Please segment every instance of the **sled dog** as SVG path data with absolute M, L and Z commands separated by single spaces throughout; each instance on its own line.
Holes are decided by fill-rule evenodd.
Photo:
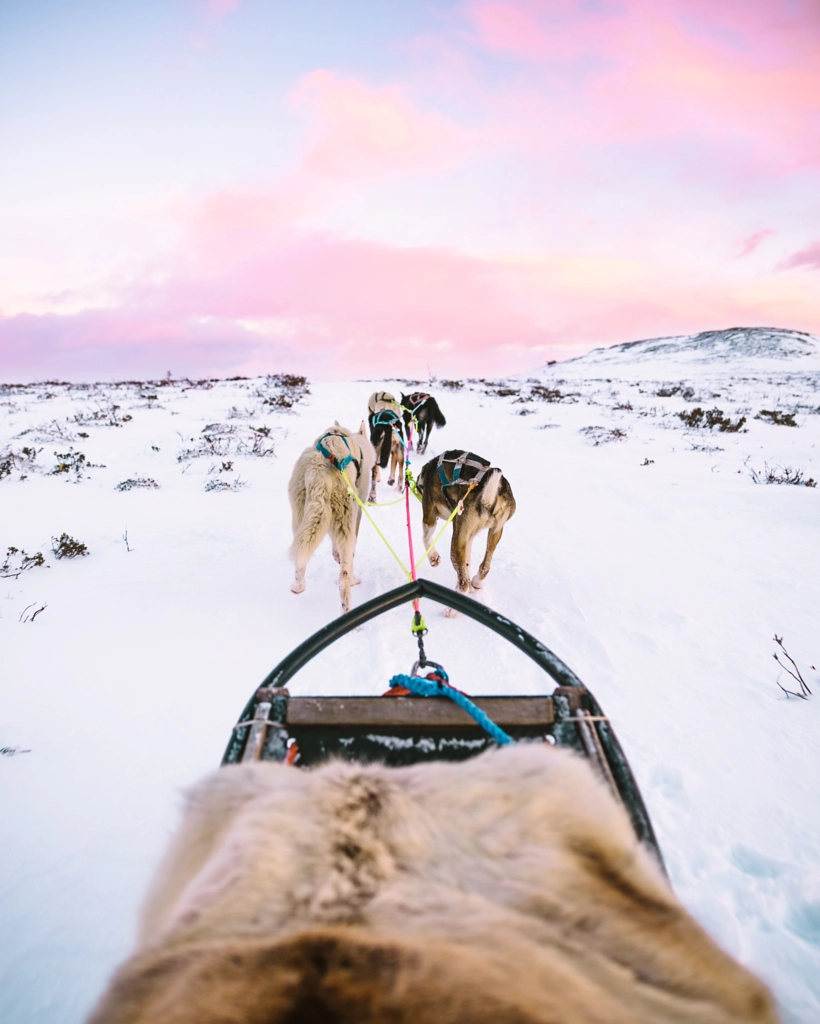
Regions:
M 446 420 L 439 407 L 436 399 L 427 393 L 416 392 L 410 395 L 401 394 L 401 403 L 405 427 L 409 428 L 411 420 L 415 422 L 417 434 L 416 439 L 416 450 L 422 455 L 426 450 L 433 425 L 440 427 L 446 426 Z
M 777 1024 L 776 1009 L 766 986 L 722 951 L 678 901 L 653 856 L 636 838 L 626 811 L 581 757 L 545 744 L 527 743 L 491 750 L 467 761 L 425 763 L 399 769 L 335 760 L 307 771 L 267 761 L 221 768 L 189 793 L 184 818 L 144 906 L 136 951 L 113 978 L 88 1024 L 572 1024 Z
M 388 482 L 389 487 L 395 485 L 399 494 L 403 494 L 405 473 L 405 454 L 404 447 L 398 437 L 394 434 L 391 446 L 390 459 L 390 468 Z
M 380 468 L 386 468 L 390 458 L 392 445 L 396 439 L 404 446 L 406 436 L 400 408 L 393 395 L 384 391 L 372 393 L 368 401 L 368 421 L 370 429 L 370 440 L 376 454 L 376 460 L 372 469 L 371 484 L 368 500 L 376 501 L 376 485 L 380 479 Z
M 489 573 L 493 555 L 502 535 L 505 525 L 515 512 L 516 504 L 510 485 L 499 468 L 492 468 L 488 461 L 474 454 L 459 450 L 449 450 L 425 464 L 420 474 L 418 484 L 423 500 L 423 539 L 426 550 L 432 542 L 438 519 L 447 520 L 461 499 L 464 511 L 455 517 L 452 524 L 451 561 L 457 573 L 457 591 L 467 593 L 471 585 L 478 590 Z M 470 580 L 470 563 L 472 544 L 477 533 L 484 528 L 489 529 L 486 550 L 477 573 Z M 436 567 L 441 557 L 435 547 L 429 554 L 430 565 Z M 458 614 L 447 608 L 445 614 Z
M 297 594 L 305 590 L 306 566 L 324 536 L 329 533 L 333 547 L 333 556 L 340 565 L 339 586 L 343 613 L 350 609 L 350 587 L 360 581 L 353 576 L 353 559 L 362 511 L 348 492 L 348 485 L 339 470 L 343 470 L 350 484 L 364 502 L 375 457 L 372 445 L 366 436 L 363 421 L 357 435 L 337 423 L 321 435 L 313 445 L 303 451 L 296 463 L 289 484 L 289 496 L 292 513 L 293 542 L 289 553 L 295 564 L 295 578 L 290 589 Z

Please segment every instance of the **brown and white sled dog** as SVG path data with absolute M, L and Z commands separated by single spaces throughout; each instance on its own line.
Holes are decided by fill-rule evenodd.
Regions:
M 400 769 L 335 761 L 307 771 L 267 762 L 222 768 L 189 793 L 184 819 L 144 907 L 136 950 L 112 980 L 88 1024 L 777 1024 L 773 1000 L 763 984 L 721 950 L 677 900 L 652 855 L 637 840 L 626 812 L 580 757 L 547 744 L 530 743 L 495 749 L 462 763 L 434 762 Z
M 296 463 L 289 484 L 289 495 L 292 513 L 293 541 L 290 552 L 295 565 L 295 578 L 290 588 L 295 594 L 305 591 L 306 566 L 324 536 L 329 533 L 333 547 L 333 556 L 340 565 L 339 586 L 343 613 L 350 609 L 350 587 L 360 581 L 353 576 L 353 561 L 361 513 L 339 469 L 343 469 L 348 480 L 361 499 L 365 500 L 375 457 L 372 445 L 366 436 L 363 421 L 357 434 L 336 423 L 310 447 L 303 451 Z
M 368 501 L 376 501 L 376 485 L 380 479 L 380 468 L 387 467 L 394 441 L 399 441 L 403 447 L 405 440 L 404 424 L 400 406 L 393 395 L 384 391 L 372 393 L 368 401 L 368 422 L 370 430 L 370 440 L 376 454 L 376 460 L 373 467 Z
M 471 585 L 479 590 L 489 572 L 494 552 L 501 538 L 505 525 L 515 512 L 516 504 L 510 485 L 499 468 L 492 468 L 489 461 L 474 454 L 459 450 L 449 450 L 425 464 L 418 479 L 423 501 L 423 539 L 426 550 L 435 536 L 437 519 L 447 520 L 462 499 L 464 511 L 453 519 L 450 557 L 457 574 L 457 591 L 467 593 Z M 472 545 L 476 534 L 485 527 L 488 531 L 486 551 L 476 574 L 470 580 L 470 564 Z M 441 557 L 435 547 L 429 554 L 430 565 L 436 567 Z M 447 608 L 445 615 L 458 614 Z

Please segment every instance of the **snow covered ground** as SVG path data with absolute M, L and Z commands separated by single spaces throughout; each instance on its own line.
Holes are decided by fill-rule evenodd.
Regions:
M 809 666 L 820 665 L 820 487 L 765 483 L 766 475 L 820 480 L 820 343 L 806 336 L 755 331 L 616 347 L 508 380 L 432 384 L 449 423 L 433 433 L 428 458 L 447 448 L 471 449 L 504 469 L 518 501 L 480 598 L 537 635 L 578 673 L 608 712 L 637 775 L 678 895 L 724 946 L 770 982 L 790 1024 L 816 1024 L 820 1017 L 820 674 Z M 187 381 L 82 387 L 47 384 L 0 388 L 0 489 L 0 561 L 11 546 L 0 590 L 2 844 L 0 848 L 0 1019 L 11 1024 L 75 1024 L 83 1019 L 114 966 L 129 952 L 142 893 L 176 819 L 181 789 L 218 764 L 233 724 L 254 687 L 283 655 L 339 612 L 336 572 L 327 541 L 308 567 L 308 591 L 292 596 L 286 484 L 297 454 L 335 420 L 357 428 L 374 387 L 400 388 L 399 382 L 309 383 L 309 395 L 272 377 L 193 386 Z M 409 609 L 398 609 L 326 651 L 290 685 L 294 693 L 376 693 L 414 661 Z M 525 657 L 465 618 L 451 619 L 429 606 L 427 652 L 446 666 L 455 685 L 473 693 L 543 692 L 546 679 Z M 404 581 L 374 530 L 364 522 L 357 553 L 357 604 Z M 797 687 L 772 659 L 780 635 L 815 695 L 808 700 L 788 698 L 778 686 Z M 403 505 L 374 511 L 392 543 L 403 544 Z M 89 556 L 56 559 L 51 541 L 64 533 L 88 546 Z M 446 559 L 421 573 L 452 585 L 455 576 Z M 23 555 L 42 553 L 46 564 L 22 569 Z M 142 479 L 159 485 L 117 490 L 119 484 Z

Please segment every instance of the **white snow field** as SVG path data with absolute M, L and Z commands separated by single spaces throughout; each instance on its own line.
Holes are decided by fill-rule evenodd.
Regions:
M 645 797 L 676 893 L 721 943 L 771 984 L 789 1024 L 820 1022 L 820 672 L 820 508 L 820 434 L 820 341 L 794 332 L 756 329 L 618 346 L 504 381 L 430 382 L 448 421 L 413 467 L 449 448 L 470 449 L 504 469 L 518 501 L 480 598 L 536 635 L 575 670 L 609 714 Z M 327 540 L 309 565 L 306 593 L 290 594 L 288 480 L 295 458 L 335 421 L 358 428 L 371 390 L 403 388 L 397 381 L 309 384 L 309 394 L 277 377 L 235 381 L 0 386 L 0 560 L 6 557 L 0 600 L 2 842 L 0 846 L 0 1019 L 8 1024 L 77 1024 L 87 1015 L 112 969 L 130 951 L 143 892 L 177 819 L 181 790 L 219 764 L 234 722 L 259 681 L 297 644 L 339 613 L 336 569 Z M 427 603 L 428 654 L 445 665 L 455 685 L 472 694 L 543 692 L 550 682 L 529 660 L 477 624 Z M 415 654 L 408 605 L 368 624 L 328 650 L 290 684 L 293 693 L 381 693 L 391 675 L 410 670 Z M 372 527 L 363 521 L 356 559 L 358 604 L 405 581 Z M 783 693 L 800 687 L 773 659 L 779 635 L 814 695 L 804 700 Z M 372 512 L 398 551 L 405 551 L 403 504 Z M 57 560 L 51 542 L 65 533 L 88 546 L 89 555 Z M 420 573 L 453 586 L 445 536 L 441 566 Z M 159 486 L 116 490 L 119 483 L 150 478 Z M 413 504 L 416 548 L 421 546 L 420 506 Z M 378 500 L 392 497 L 383 475 Z M 21 562 L 41 552 L 45 565 Z

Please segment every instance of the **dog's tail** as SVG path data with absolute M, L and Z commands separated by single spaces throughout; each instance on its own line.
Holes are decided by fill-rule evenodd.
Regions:
M 387 465 L 389 460 L 392 443 L 393 429 L 391 425 L 387 423 L 381 423 L 376 426 L 374 433 L 373 444 L 377 455 L 379 466 L 384 469 Z
M 427 405 L 430 410 L 434 424 L 440 428 L 446 426 L 446 420 L 440 409 L 435 398 L 431 396 L 427 401 Z
M 305 565 L 311 557 L 329 529 L 332 515 L 331 496 L 333 477 L 322 460 L 321 464 L 308 467 L 305 479 L 305 504 L 302 519 L 296 531 L 290 550 L 291 559 L 298 565 Z
M 488 512 L 492 511 L 495 505 L 499 492 L 503 475 L 501 470 L 497 468 L 492 468 L 487 474 L 479 491 L 478 498 L 479 505 Z

